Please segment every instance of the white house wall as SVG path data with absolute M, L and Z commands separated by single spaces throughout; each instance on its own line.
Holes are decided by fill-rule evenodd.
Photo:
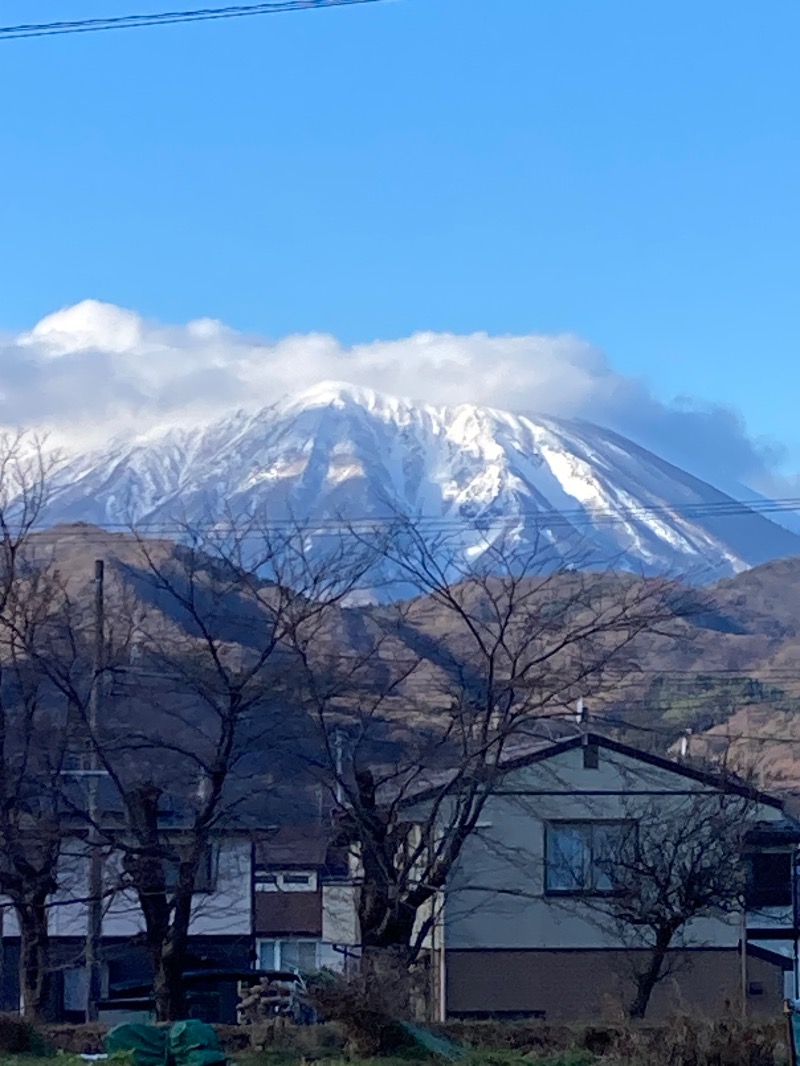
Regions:
M 233 841 L 221 844 L 215 892 L 195 895 L 190 931 L 191 935 L 224 936 L 249 936 L 252 928 L 251 909 L 251 845 L 245 841 Z M 88 857 L 77 847 L 62 854 L 59 863 L 60 891 L 50 900 L 49 921 L 50 936 L 84 938 L 87 926 Z M 134 892 L 119 890 L 119 857 L 111 855 L 104 865 L 104 906 L 103 933 L 105 937 L 125 938 L 134 936 L 144 929 L 143 916 Z M 3 936 L 8 937 L 18 936 L 18 928 L 12 907 L 5 906 L 3 921 Z
M 15 912 L 9 900 L 4 897 L 0 897 L 0 909 L 2 916 L 2 936 L 12 938 L 19 936 L 19 928 Z
M 251 912 L 251 847 L 248 842 L 234 841 L 220 845 L 216 884 L 213 892 L 196 894 L 193 900 L 190 935 L 221 936 L 249 935 L 252 927 Z M 118 893 L 111 902 L 104 919 L 103 934 L 110 937 L 132 936 L 144 928 L 143 916 L 133 893 Z
M 88 909 L 85 901 L 88 894 L 88 883 L 89 862 L 85 844 L 76 840 L 66 842 L 61 851 L 58 864 L 58 876 L 59 890 L 50 901 L 49 922 L 49 929 L 51 937 L 82 937 L 86 935 Z
M 584 769 L 583 751 L 578 747 L 508 774 L 498 795 L 491 797 L 484 808 L 479 829 L 465 846 L 449 887 L 446 920 L 446 940 L 448 949 L 503 948 L 600 948 L 621 946 L 605 919 L 579 899 L 544 895 L 544 825 L 549 820 L 627 819 L 652 802 L 665 803 L 665 810 L 688 799 L 687 794 L 709 793 L 708 785 L 600 747 L 598 769 Z M 740 934 L 739 920 L 697 920 L 688 932 L 687 942 L 709 946 L 736 947 Z M 762 807 L 757 816 L 765 820 L 781 817 L 776 808 Z
M 190 931 L 192 935 L 217 935 L 221 936 L 250 935 L 252 928 L 252 906 L 251 843 L 244 841 L 233 841 L 222 845 L 219 858 L 217 883 L 215 892 L 204 895 L 200 894 L 195 897 Z
M 793 923 L 793 909 L 791 905 L 779 907 L 767 907 L 751 908 L 747 914 L 747 926 L 761 929 L 786 929 L 791 927 Z

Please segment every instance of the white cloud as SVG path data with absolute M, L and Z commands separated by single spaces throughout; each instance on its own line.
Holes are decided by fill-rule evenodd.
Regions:
M 254 408 L 331 378 L 435 403 L 471 402 L 515 410 L 585 418 L 610 427 L 679 464 L 728 488 L 740 480 L 756 487 L 768 485 L 777 450 L 750 439 L 742 420 L 730 409 L 687 402 L 665 404 L 655 399 L 642 382 L 617 373 L 600 350 L 575 336 L 416 333 L 412 337 L 345 347 L 329 334 L 292 335 L 273 342 L 242 334 L 213 319 L 200 319 L 178 327 L 145 320 L 133 311 L 89 300 L 47 316 L 27 333 L 0 341 L 0 423 L 52 429 L 56 439 L 89 442 L 162 423 L 206 417 L 239 406 Z

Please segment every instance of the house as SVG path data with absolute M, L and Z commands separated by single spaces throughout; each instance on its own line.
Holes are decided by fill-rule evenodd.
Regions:
M 670 974 L 654 990 L 647 1016 L 656 1018 L 683 1004 L 711 1012 L 744 1000 L 749 1012 L 777 1012 L 785 995 L 796 996 L 798 935 L 794 901 L 795 863 L 800 827 L 786 812 L 781 801 L 741 782 L 644 752 L 592 732 L 526 743 L 503 760 L 500 785 L 489 798 L 440 899 L 424 948 L 434 1017 L 536 1017 L 559 1022 L 600 1016 L 631 1000 L 631 970 L 645 948 L 611 922 L 601 904 L 613 899 L 618 878 L 609 860 L 619 854 L 618 845 L 654 816 L 666 826 L 696 801 L 717 797 L 732 800 L 731 813 L 747 811 L 741 851 L 749 869 L 745 912 L 697 919 L 670 956 Z M 235 1021 L 238 978 L 259 969 L 346 970 L 358 963 L 359 941 L 356 912 L 358 873 L 353 856 L 335 845 L 330 820 L 321 816 L 304 824 L 270 827 L 257 809 L 219 829 L 211 843 L 193 905 L 190 944 L 190 1013 L 209 1021 Z M 104 854 L 104 909 L 101 946 L 106 1020 L 145 1001 L 151 980 L 139 904 L 120 876 L 122 859 L 111 847 Z M 78 825 L 62 851 L 58 893 L 48 911 L 54 973 L 53 1017 L 82 1021 L 86 992 L 83 954 L 88 918 L 86 903 L 88 876 L 85 836 Z M 0 1007 L 14 1010 L 19 1003 L 19 939 L 11 909 L 0 902 Z M 178 838 L 185 828 L 179 803 L 162 811 L 162 833 Z M 102 804 L 109 831 L 122 826 L 117 800 L 107 795 Z M 425 807 L 426 794 L 417 794 L 408 816 Z
M 192 1014 L 210 1021 L 236 1021 L 237 976 L 253 968 L 252 847 L 257 825 L 250 816 L 217 830 L 207 848 L 193 899 L 187 970 L 192 974 L 187 997 Z M 101 1016 L 110 1023 L 139 1012 L 147 1015 L 152 987 L 152 970 L 144 936 L 144 918 L 136 895 L 123 875 L 124 851 L 113 848 L 114 835 L 125 833 L 122 801 L 108 780 L 102 780 L 99 805 L 102 812 L 102 920 L 100 948 L 103 994 Z M 89 915 L 89 861 L 85 821 L 65 812 L 57 875 L 59 888 L 48 903 L 51 975 L 51 1001 L 47 1012 L 53 1020 L 76 1022 L 85 1020 L 87 981 L 84 959 Z M 16 1010 L 20 1005 L 19 963 L 20 943 L 14 908 L 0 898 L 0 955 L 2 966 L 0 1010 Z M 188 827 L 185 805 L 174 797 L 164 796 L 158 816 L 162 841 L 178 844 Z M 165 871 L 168 881 L 178 873 L 167 863 Z
M 746 913 L 699 918 L 688 925 L 680 945 L 668 954 L 670 974 L 655 987 L 646 1016 L 659 1017 L 682 1005 L 711 1012 L 744 999 L 748 1012 L 778 1012 L 785 995 L 794 995 L 795 922 L 792 904 L 794 853 L 800 838 L 800 826 L 785 814 L 781 801 L 733 780 L 647 753 L 591 732 L 565 739 L 535 743 L 505 762 L 501 786 L 485 803 L 479 825 L 467 842 L 445 892 L 432 942 L 432 993 L 439 1017 L 532 1017 L 561 1021 L 599 1017 L 632 1000 L 632 970 L 645 951 L 636 937 L 609 920 L 605 906 L 615 891 L 615 872 L 607 862 L 618 842 L 634 831 L 644 817 L 663 819 L 663 828 L 691 805 L 714 797 L 747 803 L 747 829 L 743 850 L 750 870 Z
M 436 908 L 439 914 L 423 946 L 433 1015 L 437 1018 L 530 1016 L 564 1021 L 600 1016 L 631 999 L 630 965 L 645 949 L 606 924 L 593 902 L 613 889 L 614 873 L 600 858 L 620 833 L 648 817 L 676 818 L 686 806 L 711 796 L 736 801 L 725 810 L 733 817 L 746 813 L 747 829 L 741 847 L 747 868 L 745 913 L 693 921 L 669 959 L 672 972 L 654 991 L 647 1016 L 656 1017 L 686 1003 L 712 1012 L 745 998 L 749 1012 L 776 1012 L 786 995 L 795 995 L 794 855 L 800 839 L 800 824 L 786 814 L 782 801 L 735 780 L 644 752 L 594 733 L 529 742 L 505 760 L 501 789 L 491 796 Z M 359 956 L 356 899 L 358 872 L 352 856 L 331 845 L 331 828 L 321 821 L 309 826 L 284 826 L 260 840 L 253 848 L 253 928 L 257 967 L 346 970 Z
M 355 890 L 350 874 L 347 853 L 333 846 L 331 828 L 318 823 L 304 826 L 285 826 L 256 843 L 253 852 L 253 928 L 257 966 L 262 969 L 296 969 L 309 972 L 325 968 L 344 972 L 355 955 L 357 940 Z
M 325 828 L 321 819 L 302 825 L 271 826 L 257 804 L 253 810 L 243 807 L 214 833 L 201 868 L 193 900 L 189 947 L 187 997 L 192 1016 L 211 1022 L 236 1022 L 239 983 L 255 970 L 344 970 L 356 952 L 355 890 L 349 876 L 347 857 L 331 846 L 330 820 Z M 100 794 L 103 828 L 103 911 L 100 950 L 103 986 L 102 1017 L 107 1023 L 149 1014 L 153 972 L 144 939 L 144 918 L 135 892 L 123 875 L 124 852 L 110 845 L 116 833 L 124 833 L 124 815 L 119 797 L 106 781 Z M 89 915 L 89 864 L 84 820 L 66 817 L 58 871 L 59 891 L 51 898 L 48 910 L 52 995 L 48 1013 L 52 1020 L 78 1022 L 85 1020 L 87 981 L 84 959 Z M 0 1010 L 15 1010 L 21 1005 L 18 974 L 20 943 L 14 910 L 0 899 Z M 188 827 L 186 805 L 174 797 L 163 796 L 158 817 L 162 841 L 177 844 Z

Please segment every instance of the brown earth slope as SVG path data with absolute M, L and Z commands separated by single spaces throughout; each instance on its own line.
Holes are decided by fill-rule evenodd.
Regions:
M 767 779 L 788 787 L 800 787 L 800 558 L 773 561 L 702 590 L 674 585 L 675 611 L 670 623 L 637 638 L 589 710 L 629 742 L 666 752 L 685 731 L 692 731 L 691 751 L 697 755 L 728 753 L 741 765 L 757 766 Z M 370 689 L 391 692 L 391 701 L 423 716 L 435 713 L 444 693 L 481 671 L 468 626 L 436 598 L 422 597 L 398 609 L 384 606 L 337 607 L 326 620 L 313 647 L 321 662 L 353 663 L 353 699 L 366 698 Z M 75 598 L 89 600 L 95 558 L 105 558 L 115 584 L 109 609 L 145 610 L 172 634 L 187 624 L 173 603 L 154 596 L 140 577 L 145 569 L 139 544 L 128 534 L 104 532 L 92 526 L 71 526 L 37 535 L 36 555 L 59 569 Z M 252 654 L 265 618 L 248 598 L 232 594 L 225 606 L 226 638 L 232 653 Z M 524 594 L 532 597 L 541 583 L 542 611 L 551 610 L 554 599 L 569 597 L 578 581 L 595 588 L 611 580 L 628 589 L 647 585 L 642 579 L 626 576 L 564 574 L 552 579 L 530 578 Z M 148 551 L 159 565 L 181 570 L 180 548 L 168 540 L 148 541 Z M 463 601 L 480 614 L 482 590 L 463 586 Z M 375 649 L 366 666 L 359 658 L 367 648 Z M 708 732 L 713 744 L 699 739 Z

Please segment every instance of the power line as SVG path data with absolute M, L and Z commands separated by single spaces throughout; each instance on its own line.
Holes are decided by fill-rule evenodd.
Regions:
M 595 727 L 628 730 L 659 737 L 665 741 L 675 741 L 686 734 L 686 726 L 647 725 L 639 722 L 628 722 L 617 713 L 600 711 L 595 713 L 592 720 Z M 800 733 L 796 736 L 757 734 L 738 732 L 714 732 L 709 730 L 690 733 L 690 742 L 700 745 L 721 742 L 732 744 L 742 742 L 770 745 L 800 745 Z M 119 695 L 125 695 L 126 686 L 140 696 L 142 691 L 141 682 L 134 679 L 121 676 L 115 679 L 115 687 Z M 572 722 L 575 714 L 564 712 L 544 712 L 531 719 L 537 722 Z M 191 684 L 182 685 L 172 678 L 173 686 L 166 689 L 161 683 L 159 687 L 162 695 L 191 694 Z M 439 695 L 446 694 L 447 689 L 430 687 L 420 692 L 414 687 L 414 695 Z M 407 709 L 414 714 L 420 713 L 420 708 L 412 706 Z M 409 697 L 397 694 L 397 700 Z
M 15 39 L 135 28 L 237 18 L 359 4 L 384 2 L 382 0 L 270 0 L 266 2 L 232 5 L 215 8 L 204 8 L 101 18 L 13 25 L 0 27 L 0 39 Z
M 320 518 L 301 521 L 287 517 L 266 518 L 262 523 L 248 515 L 239 524 L 229 519 L 181 523 L 172 519 L 147 519 L 141 522 L 102 522 L 102 530 L 114 531 L 147 530 L 151 533 L 189 532 L 201 529 L 236 532 L 249 526 L 255 536 L 260 530 L 286 528 L 306 532 L 329 530 L 346 532 L 353 531 L 369 532 L 379 527 L 407 524 L 412 528 L 418 526 L 443 532 L 469 530 L 489 532 L 501 525 L 509 526 L 519 521 L 531 521 L 551 525 L 584 523 L 588 526 L 599 524 L 623 524 L 643 518 L 665 518 L 674 521 L 692 521 L 705 518 L 746 517 L 776 513 L 800 511 L 800 496 L 758 501 L 727 499 L 717 502 L 641 504 L 610 509 L 580 508 L 521 510 L 505 517 L 484 516 L 409 514 L 398 511 L 374 514 L 358 514 L 334 518 Z M 82 531 L 76 523 L 75 535 L 81 535 Z M 39 530 L 55 528 L 40 525 Z

